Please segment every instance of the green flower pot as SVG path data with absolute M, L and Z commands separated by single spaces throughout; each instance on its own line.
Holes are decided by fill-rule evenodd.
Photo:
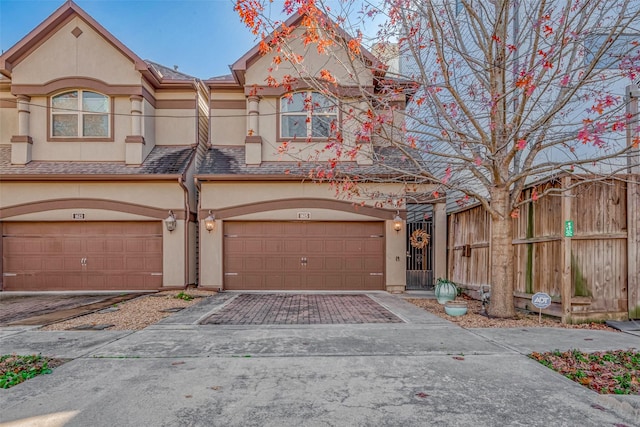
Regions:
M 435 295 L 437 300 L 440 304 L 444 304 L 448 301 L 453 301 L 457 295 L 458 291 L 457 287 L 454 283 L 447 280 L 439 279 L 435 287 Z
M 466 302 L 462 301 L 450 301 L 445 303 L 444 310 L 445 308 L 445 313 L 451 316 L 461 316 L 467 313 L 468 307 Z

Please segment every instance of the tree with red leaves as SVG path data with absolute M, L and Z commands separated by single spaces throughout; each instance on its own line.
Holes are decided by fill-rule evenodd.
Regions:
M 491 216 L 491 316 L 513 317 L 512 216 L 517 216 L 519 206 L 530 201 L 522 196 L 527 183 L 568 173 L 591 180 L 637 171 L 639 138 L 634 105 L 640 74 L 640 5 L 634 0 L 386 0 L 358 3 L 350 1 L 285 0 L 283 13 L 304 15 L 304 45 L 338 62 L 347 75 L 357 76 L 363 63 L 372 68 L 377 80 L 375 92 L 368 85 L 359 86 L 362 102 L 341 104 L 342 113 L 361 140 L 389 145 L 402 153 L 406 169 L 394 163 L 389 174 L 368 179 L 418 184 L 437 184 L 440 188 L 429 195 L 433 200 L 444 195 L 462 204 L 474 201 L 482 204 Z M 283 62 L 289 62 L 292 72 L 270 81 L 277 86 L 302 76 L 311 77 L 320 91 L 337 82 L 335 76 L 327 69 L 310 72 L 304 68 L 304 55 L 290 48 L 294 32 L 282 22 L 268 18 L 264 12 L 265 3 L 259 0 L 237 0 L 236 8 L 241 18 L 261 40 L 262 55 L 273 55 L 274 70 Z M 347 192 L 358 188 L 355 177 L 333 172 L 329 177 Z M 559 191 L 551 185 L 547 190 L 530 193 L 537 199 Z M 383 64 L 364 60 L 369 51 L 380 56 Z M 400 96 L 410 100 L 404 110 L 396 107 Z M 339 138 L 326 149 L 343 150 Z M 372 158 L 374 162 L 385 165 L 385 158 Z M 337 51 L 350 52 L 346 61 Z M 409 200 L 410 194 L 399 195 Z

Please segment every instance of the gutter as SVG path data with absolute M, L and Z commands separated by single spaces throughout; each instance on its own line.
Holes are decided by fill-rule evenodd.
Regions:
M 188 189 L 185 184 L 183 175 L 180 175 L 177 180 L 179 185 L 183 190 L 184 197 L 185 219 L 184 249 L 184 264 L 185 268 L 184 273 L 184 279 L 185 289 L 189 282 L 189 234 L 190 214 L 189 197 L 189 193 Z

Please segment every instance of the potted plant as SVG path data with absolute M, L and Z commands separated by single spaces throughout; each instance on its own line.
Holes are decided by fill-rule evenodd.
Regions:
M 466 301 L 460 300 L 455 301 L 447 301 L 444 305 L 445 313 L 451 316 L 461 316 L 467 313 L 468 307 Z
M 440 304 L 444 304 L 448 301 L 453 301 L 458 293 L 458 288 L 455 283 L 446 279 L 442 278 L 438 278 L 435 287 L 435 295 L 437 299 Z

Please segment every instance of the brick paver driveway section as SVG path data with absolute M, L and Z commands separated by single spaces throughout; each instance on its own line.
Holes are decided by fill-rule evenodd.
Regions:
M 375 323 L 402 323 L 403 321 L 368 296 L 361 294 L 357 295 L 327 294 L 241 294 L 226 305 L 219 311 L 200 323 L 205 324 L 232 325 L 307 324 L 352 324 Z

